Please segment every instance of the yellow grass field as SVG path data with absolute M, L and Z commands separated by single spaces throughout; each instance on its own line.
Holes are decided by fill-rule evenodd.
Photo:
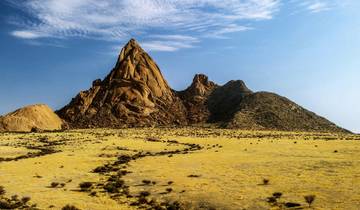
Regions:
M 28 205 L 36 204 L 36 209 L 60 209 L 68 204 L 84 210 L 147 209 L 273 209 L 318 209 L 331 210 L 335 209 L 356 210 L 360 209 L 360 136 L 355 135 L 337 134 L 261 131 L 248 131 L 194 128 L 146 128 L 113 130 L 107 129 L 82 130 L 48 133 L 0 133 L 0 184 L 6 192 L 0 199 L 9 199 L 13 195 L 32 197 Z M 316 195 L 315 199 L 310 208 L 303 198 L 307 195 Z M 90 186 L 80 188 L 79 183 L 90 182 Z M 274 192 L 281 192 L 281 197 L 274 200 Z M 292 204 L 301 205 L 296 207 L 286 207 Z

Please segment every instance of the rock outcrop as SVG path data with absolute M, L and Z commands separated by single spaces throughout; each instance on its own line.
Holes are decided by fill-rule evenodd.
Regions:
M 207 76 L 201 74 L 195 75 L 192 84 L 186 89 L 182 91 L 176 91 L 172 90 L 162 75 L 160 69 L 153 60 L 139 45 L 136 41 L 131 39 L 122 50 L 115 66 L 108 76 L 103 80 L 95 80 L 89 90 L 80 92 L 69 104 L 56 113 L 68 122 L 71 128 L 108 127 L 159 126 L 163 125 L 167 126 L 201 124 L 211 123 L 217 126 L 228 128 L 304 131 L 347 132 L 346 131 L 327 120 L 301 107 L 288 99 L 272 93 L 261 92 L 253 93 L 242 80 L 231 81 L 222 86 L 208 80 Z
M 64 125 L 63 121 L 55 114 L 51 108 L 43 104 L 38 105 L 33 105 L 24 107 L 8 114 L 0 118 L 0 130 L 4 131 L 17 132 L 24 132 L 44 130 L 45 131 L 61 130 Z
M 237 110 L 239 105 L 245 96 L 254 93 L 249 89 L 248 89 L 244 82 L 240 80 L 235 80 L 237 81 L 232 80 L 224 85 L 219 87 L 211 93 L 208 98 L 209 103 L 208 107 L 211 113 L 210 122 L 224 122 L 230 120 L 234 114 Z
M 190 124 L 194 124 L 208 122 L 210 115 L 210 111 L 208 108 L 208 98 L 211 93 L 219 86 L 213 82 L 208 80 L 208 76 L 201 74 L 197 74 L 194 78 L 192 83 L 186 90 L 178 92 L 178 94 L 182 100 L 187 110 L 186 116 Z
M 185 108 L 181 100 L 169 86 L 163 77 L 159 68 L 153 60 L 138 44 L 133 38 L 127 44 L 122 50 L 115 67 L 103 81 L 99 80 L 95 80 L 92 87 L 89 90 L 81 92 L 66 106 L 57 112 L 65 120 L 74 128 L 95 127 L 152 126 L 163 125 L 185 125 L 187 122 L 185 114 Z

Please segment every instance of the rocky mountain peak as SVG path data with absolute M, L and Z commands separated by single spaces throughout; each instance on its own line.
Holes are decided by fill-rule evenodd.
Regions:
M 96 127 L 101 127 L 130 125 L 137 126 L 146 125 L 175 123 L 182 124 L 186 123 L 183 105 L 181 101 L 174 93 L 162 75 L 158 66 L 154 61 L 141 47 L 133 38 L 122 49 L 116 64 L 110 73 L 103 81 L 99 80 L 95 80 L 92 86 L 89 90 L 80 92 L 72 101 L 70 104 L 59 111 L 58 114 L 68 121 L 75 127 L 83 127 L 90 124 Z
M 191 85 L 185 90 L 180 92 L 181 96 L 182 95 L 184 96 L 181 98 L 185 98 L 188 100 L 192 98 L 194 98 L 208 96 L 213 89 L 217 86 L 214 82 L 210 81 L 209 80 L 207 76 L 203 74 L 196 74 L 193 79 L 193 81 Z
M 144 94 L 150 93 L 154 96 L 169 99 L 171 99 L 172 92 L 168 84 L 164 78 L 158 66 L 154 61 L 140 46 L 135 39 L 131 39 L 124 47 L 121 51 L 116 65 L 106 79 L 107 82 L 110 86 L 112 83 L 125 82 L 135 84 L 135 86 L 141 89 L 141 92 L 146 93 Z
M 135 54 L 140 51 L 140 52 L 144 52 L 144 51 L 136 40 L 132 38 L 122 49 L 119 55 L 118 63 L 119 62 L 121 61 L 129 55 L 131 54 Z
M 207 105 L 208 96 L 218 87 L 214 82 L 210 81 L 206 75 L 202 74 L 196 74 L 193 79 L 192 83 L 186 90 L 178 92 L 178 93 L 184 104 L 187 109 L 187 117 L 190 123 L 206 122 L 210 115 Z
M 189 89 L 191 89 L 192 94 L 202 96 L 208 95 L 209 93 L 216 85 L 214 82 L 210 81 L 209 81 L 207 76 L 203 74 L 196 74 L 193 79 L 193 81 Z

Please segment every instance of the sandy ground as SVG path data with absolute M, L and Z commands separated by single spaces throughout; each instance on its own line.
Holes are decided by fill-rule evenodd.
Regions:
M 178 201 L 183 209 L 283 209 L 286 202 L 299 203 L 304 210 L 308 208 L 304 199 L 304 195 L 315 195 L 316 199 L 312 205 L 312 209 L 359 209 L 360 203 L 360 137 L 355 135 L 276 132 L 244 131 L 209 129 L 167 129 L 78 130 L 60 133 L 22 134 L 0 134 L 0 186 L 4 187 L 7 197 L 16 194 L 20 196 L 31 196 L 31 204 L 37 204 L 38 209 L 60 209 L 67 204 L 72 204 L 81 209 L 125 209 L 150 208 L 151 206 L 141 204 L 138 194 L 147 191 L 147 203 L 151 200 L 162 203 Z M 121 177 L 130 192 L 124 194 L 107 192 L 103 186 L 109 182 L 109 177 L 117 173 L 121 169 L 130 172 Z M 125 163 L 113 167 L 117 169 L 103 173 L 93 173 L 94 168 L 108 164 L 113 164 L 122 155 L 132 155 L 143 154 Z M 92 182 L 94 187 L 86 191 L 80 191 L 79 184 L 87 181 Z M 274 192 L 281 192 L 282 196 L 275 204 L 267 202 Z M 192 150 L 188 150 L 193 143 L 199 146 Z M 60 183 L 55 187 L 51 187 L 52 182 Z M 268 184 L 263 184 L 264 179 L 269 180 Z M 142 182 L 149 180 L 152 184 Z M 91 196 L 91 192 L 97 193 Z

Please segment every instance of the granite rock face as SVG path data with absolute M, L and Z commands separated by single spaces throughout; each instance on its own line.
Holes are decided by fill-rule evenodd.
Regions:
M 81 92 L 66 106 L 57 112 L 65 120 L 74 128 L 99 127 L 117 127 L 146 126 L 167 125 L 171 124 L 178 125 L 185 125 L 187 122 L 185 112 L 185 108 L 181 100 L 169 86 L 163 77 L 159 68 L 153 60 L 139 45 L 136 41 L 132 39 L 126 45 L 121 52 L 115 67 L 103 81 L 99 80 L 95 80 L 92 87 L 89 90 Z
M 208 80 L 208 76 L 201 74 L 197 74 L 194 78 L 192 83 L 187 89 L 183 91 L 179 91 L 178 94 L 182 100 L 187 110 L 186 116 L 190 124 L 204 123 L 208 121 L 211 113 L 208 107 L 208 98 L 211 93 L 219 86 L 213 82 Z
M 71 128 L 111 127 L 109 128 L 154 126 L 175 126 L 211 124 L 215 126 L 227 128 L 273 130 L 304 131 L 346 132 L 346 131 L 327 120 L 305 109 L 286 98 L 273 93 L 251 91 L 242 80 L 232 80 L 222 86 L 216 84 L 208 79 L 207 75 L 199 74 L 195 75 L 192 84 L 186 89 L 182 91 L 174 91 L 168 84 L 157 65 L 153 60 L 139 45 L 135 40 L 131 39 L 122 50 L 115 66 L 109 74 L 102 80 L 98 79 L 94 81 L 90 89 L 79 93 L 70 103 L 56 113 L 65 120 Z

